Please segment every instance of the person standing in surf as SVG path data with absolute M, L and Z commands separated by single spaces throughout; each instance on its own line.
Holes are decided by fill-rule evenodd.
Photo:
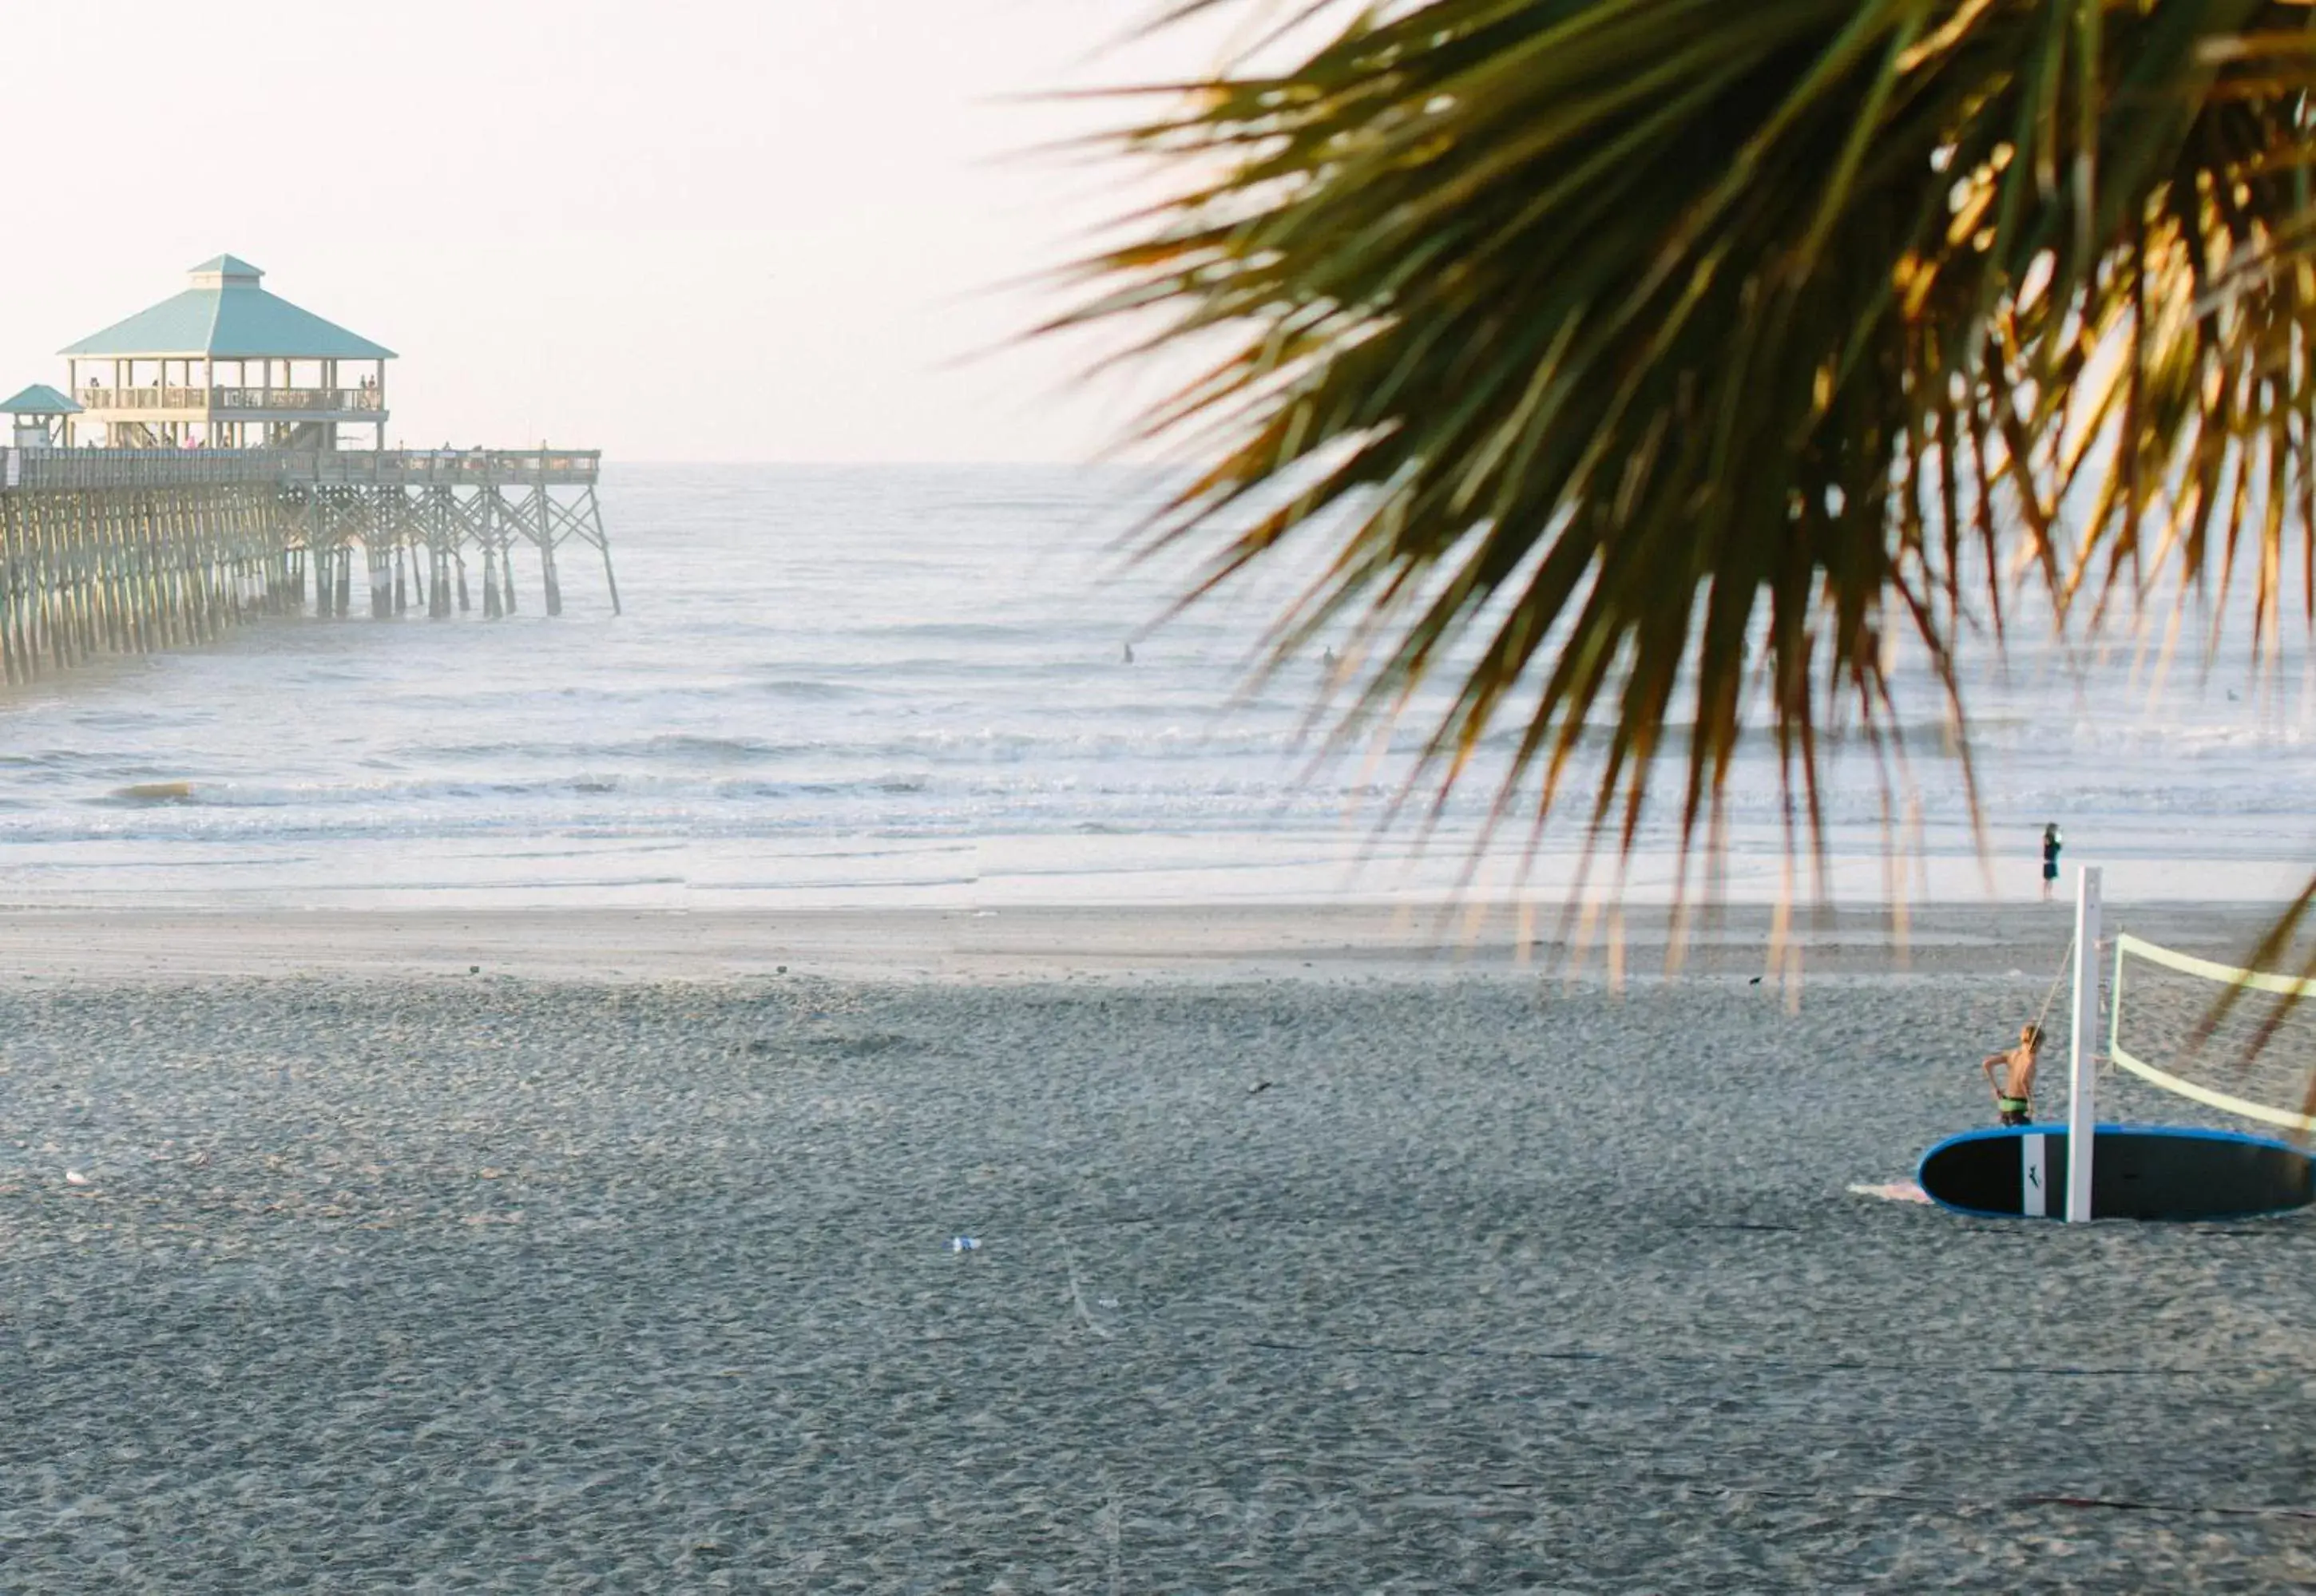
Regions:
M 2042 866 L 2043 897 L 2045 901 L 2052 900 L 2059 876 L 2059 856 L 2063 844 L 2060 830 L 2055 823 L 2047 823 L 2044 833 L 2042 844 Z
M 2029 1024 L 2022 1027 L 2018 1045 L 2007 1051 L 1986 1057 L 1982 1067 L 1996 1100 L 1999 1124 L 2006 1127 L 2026 1124 L 2031 1117 L 2031 1099 L 2042 1034 L 2038 1025 Z M 1998 1077 L 1997 1066 L 2002 1067 Z

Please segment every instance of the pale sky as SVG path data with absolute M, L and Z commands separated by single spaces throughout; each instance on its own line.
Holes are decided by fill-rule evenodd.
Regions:
M 1119 200 L 1108 179 L 1028 152 L 1109 111 L 1005 102 L 1009 97 L 1180 72 L 1210 43 L 1106 49 L 1147 13 L 1148 0 L 410 0 L 366 6 L 313 0 L 97 0 L 8 9 L 0 87 L 15 137 L 0 288 L 0 392 L 65 376 L 60 347 L 180 290 L 192 265 L 227 251 L 263 267 L 272 291 L 394 349 L 388 444 L 598 447 L 624 460 L 1044 460 L 1083 458 L 1117 436 L 1135 395 L 1070 390 L 1080 352 L 1056 346 L 986 355 L 1056 299 L 1002 286 L 1066 259 L 1072 240 Z

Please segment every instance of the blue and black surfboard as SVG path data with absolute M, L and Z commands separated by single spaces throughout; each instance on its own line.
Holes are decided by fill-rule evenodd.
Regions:
M 2174 1126 L 2098 1125 L 2092 1174 L 2093 1218 L 2196 1221 L 2252 1217 L 2306 1207 L 2316 1198 L 2316 1167 L 2305 1153 L 2279 1140 L 2233 1131 Z M 1942 1140 L 1925 1152 L 1917 1175 L 1921 1188 L 1935 1202 L 1952 1210 L 1991 1217 L 2064 1217 L 2070 1137 L 2063 1123 L 1973 1130 Z

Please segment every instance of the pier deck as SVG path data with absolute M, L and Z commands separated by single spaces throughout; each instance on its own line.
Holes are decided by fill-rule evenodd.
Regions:
M 201 483 L 359 483 L 394 485 L 506 485 L 593 486 L 598 478 L 601 451 L 541 448 L 530 450 L 452 449 L 437 450 L 128 449 L 5 449 L 4 489 L 39 490 L 159 486 Z

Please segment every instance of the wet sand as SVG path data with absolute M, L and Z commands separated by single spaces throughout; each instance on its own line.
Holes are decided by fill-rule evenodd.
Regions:
M 1628 985 L 1519 970 L 1560 952 L 1508 917 L 1462 953 L 1385 911 L 1057 911 L 984 917 L 0 916 L 0 1588 L 35 1590 L 1249 1590 L 2271 1588 L 2316 1578 L 2316 1220 L 2173 1227 L 1977 1222 L 1847 1190 L 1904 1176 L 1929 1140 L 1987 1117 L 1974 1061 L 2043 997 L 2069 923 L 2061 908 L 1920 912 L 1902 963 L 1873 916 L 1805 927 L 1798 1008 L 1764 971 L 1763 922 L 1724 923 L 1668 981 L 1648 924 L 1629 927 Z M 2145 934 L 2220 953 L 2241 948 L 2258 910 L 2174 909 Z M 2199 1117 L 2119 1077 L 2107 1104 L 2116 1118 Z
M 612 983 L 753 980 L 780 973 L 902 982 L 1127 979 L 1238 980 L 1271 977 L 1489 979 L 1569 971 L 1607 973 L 1611 944 L 1622 943 L 1622 971 L 1639 978 L 1663 974 L 1676 939 L 1683 972 L 1838 974 L 2053 972 L 2072 933 L 2071 903 L 1915 905 L 1898 924 L 1882 909 L 1796 912 L 1782 924 L 1769 909 L 1750 905 L 1693 917 L 1678 938 L 1662 908 L 1632 909 L 1618 922 L 1570 923 L 1556 906 L 1527 909 L 1296 904 L 700 912 L 651 910 L 286 910 L 268 912 L 0 908 L 0 981 L 133 982 L 283 976 L 389 980 L 485 975 Z M 2177 903 L 2108 913 L 2107 930 L 2122 926 L 2181 947 L 2232 959 L 2255 942 L 2279 906 Z

